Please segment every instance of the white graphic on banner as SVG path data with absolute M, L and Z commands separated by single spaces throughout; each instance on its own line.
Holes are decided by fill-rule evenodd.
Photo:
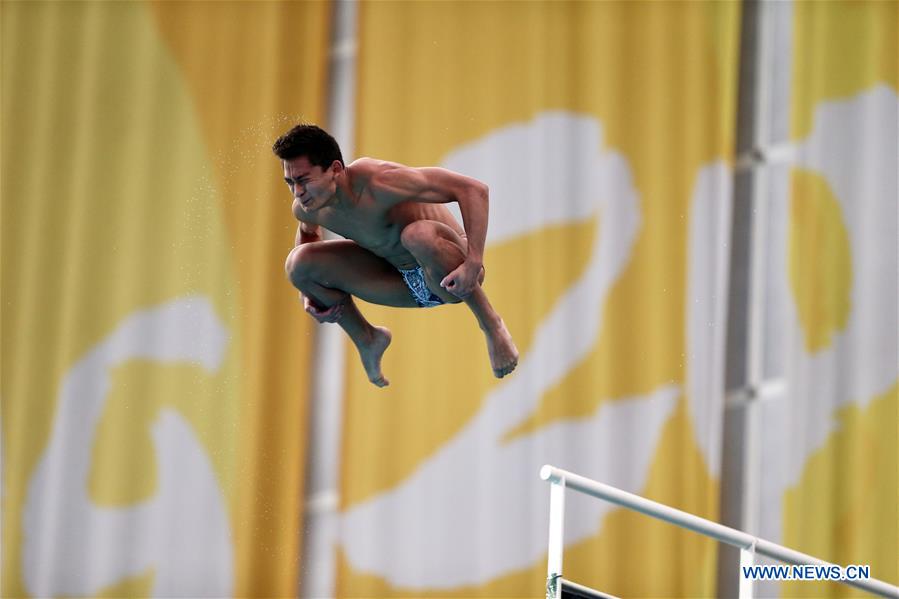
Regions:
M 125 578 L 153 572 L 154 597 L 229 597 L 233 583 L 233 551 L 225 500 L 208 457 L 188 422 L 173 409 L 162 409 L 151 429 L 158 467 L 158 492 L 153 498 L 133 506 L 118 508 L 97 507 L 89 498 L 88 487 L 92 446 L 110 389 L 110 370 L 131 360 L 143 359 L 166 363 L 196 363 L 212 373 L 222 365 L 228 336 L 207 298 L 190 296 L 131 316 L 73 366 L 62 381 L 50 442 L 29 484 L 24 515 L 23 577 L 31 596 L 91 596 Z
M 494 243 L 556 224 L 572 223 L 596 217 L 598 229 L 585 274 L 566 291 L 537 330 L 531 350 L 523 356 L 517 371 L 488 395 L 480 412 L 465 428 L 396 487 L 349 509 L 341 519 L 341 541 L 349 562 L 357 571 L 376 574 L 398 587 L 439 589 L 481 584 L 517 570 L 528 568 L 545 557 L 549 488 L 536 474 L 548 462 L 636 493 L 642 490 L 665 423 L 671 416 L 681 390 L 672 384 L 643 395 L 602 403 L 594 413 L 578 420 L 557 422 L 504 443 L 502 438 L 536 410 L 542 396 L 578 366 L 595 347 L 601 330 L 602 305 L 630 258 L 641 222 L 638 197 L 628 165 L 621 155 L 604 151 L 600 124 L 593 118 L 555 112 L 541 115 L 532 122 L 504 128 L 452 154 L 442 165 L 486 181 L 491 188 L 490 241 Z M 596 535 L 601 517 L 613 508 L 604 502 L 571 498 L 566 513 L 566 545 Z M 706 169 L 697 190 L 717 196 L 730 189 L 720 167 Z M 714 336 L 695 334 L 691 353 L 707 354 L 706 343 L 718 343 Z M 712 213 L 713 224 L 701 221 L 698 227 L 717 226 L 724 214 Z M 699 371 L 693 377 L 698 381 L 707 375 Z M 704 449 L 714 449 L 716 442 L 703 444 Z
M 852 274 L 849 317 L 845 329 L 836 331 L 831 345 L 810 354 L 805 346 L 803 333 L 793 298 L 786 298 L 784 341 L 787 345 L 789 400 L 762 403 L 762 424 L 766 433 L 761 464 L 783 464 L 778 468 L 769 468 L 762 480 L 762 508 L 760 536 L 781 541 L 783 495 L 787 488 L 798 483 L 810 456 L 823 447 L 838 426 L 836 415 L 841 407 L 854 403 L 863 409 L 873 398 L 887 391 L 899 375 L 899 299 L 897 213 L 899 192 L 895 166 L 899 163 L 899 98 L 888 86 L 879 86 L 847 100 L 820 103 L 815 112 L 812 133 L 798 146 L 796 166 L 817 173 L 826 180 L 840 206 L 849 239 Z M 788 243 L 786 227 L 771 249 L 783 258 L 774 262 L 784 289 L 788 289 Z M 790 205 L 774 205 L 770 207 L 783 222 L 790 222 Z
M 688 238 L 687 331 L 686 395 L 697 442 L 710 474 L 717 477 L 720 471 L 721 459 L 721 444 L 724 404 L 722 396 L 724 388 L 728 279 L 732 197 L 732 171 L 724 162 L 701 168 L 692 197 Z

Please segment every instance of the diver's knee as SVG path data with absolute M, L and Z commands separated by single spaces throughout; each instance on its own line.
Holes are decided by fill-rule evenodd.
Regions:
M 433 246 L 436 239 L 436 235 L 433 223 L 423 220 L 413 222 L 404 227 L 401 233 L 400 238 L 401 243 L 406 250 L 414 254 L 420 253 Z
M 287 257 L 285 264 L 285 271 L 288 277 L 294 285 L 298 285 L 300 282 L 314 280 L 317 272 L 319 271 L 322 260 L 321 251 L 321 242 L 311 242 L 302 244 L 293 248 Z

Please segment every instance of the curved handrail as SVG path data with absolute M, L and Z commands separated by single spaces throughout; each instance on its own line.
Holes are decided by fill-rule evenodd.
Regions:
M 754 536 L 746 532 L 729 527 L 587 478 L 550 465 L 544 465 L 540 471 L 540 477 L 563 490 L 569 488 L 699 533 L 744 550 L 752 550 L 756 553 L 790 564 L 799 565 L 828 566 L 835 565 L 818 558 Z M 880 580 L 871 578 L 836 581 L 882 596 L 893 598 L 899 597 L 899 588 Z M 561 555 L 553 557 L 552 552 L 561 550 L 561 515 L 553 517 L 551 505 L 551 531 L 550 562 L 556 561 L 558 570 L 555 575 L 561 575 Z M 553 547 L 553 537 L 558 539 Z M 554 519 L 557 530 L 553 531 Z M 561 512 L 561 506 L 555 509 Z

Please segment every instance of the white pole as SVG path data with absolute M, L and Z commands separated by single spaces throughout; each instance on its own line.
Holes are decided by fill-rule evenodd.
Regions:
M 344 373 L 346 337 L 335 324 L 316 325 L 307 454 L 306 495 L 300 567 L 298 596 L 307 599 L 334 597 L 337 574 L 336 544 L 340 524 L 338 507 L 340 498 L 339 480 L 344 400 Z M 353 158 L 355 81 L 357 14 L 357 0 L 341 0 L 332 4 L 332 33 L 329 66 L 329 105 L 325 127 L 338 141 L 345 161 L 349 163 Z
M 547 599 L 556 599 L 559 595 L 559 581 L 562 575 L 562 566 L 564 546 L 564 498 L 566 484 L 564 479 L 551 483 L 550 494 L 550 509 L 547 584 L 546 595 Z

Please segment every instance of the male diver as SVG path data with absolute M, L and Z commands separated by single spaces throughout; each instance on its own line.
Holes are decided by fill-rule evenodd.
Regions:
M 294 198 L 292 210 L 299 223 L 294 247 L 286 259 L 285 269 L 293 285 L 301 292 L 305 310 L 319 322 L 337 322 L 355 344 L 369 380 L 380 388 L 389 384 L 381 370 L 381 358 L 391 341 L 390 330 L 370 324 L 355 305 L 354 297 L 376 304 L 399 307 L 430 307 L 463 301 L 473 313 L 486 337 L 487 348 L 494 375 L 500 378 L 512 372 L 518 363 L 519 353 L 502 319 L 492 308 L 481 286 L 485 275 L 482 263 L 488 218 L 488 188 L 484 183 L 445 169 L 433 167 L 415 168 L 365 157 L 345 166 L 337 141 L 316 125 L 299 124 L 276 140 L 272 149 L 282 162 L 284 178 Z M 443 204 L 458 202 L 463 220 L 464 230 Z M 346 239 L 322 241 L 321 226 Z

